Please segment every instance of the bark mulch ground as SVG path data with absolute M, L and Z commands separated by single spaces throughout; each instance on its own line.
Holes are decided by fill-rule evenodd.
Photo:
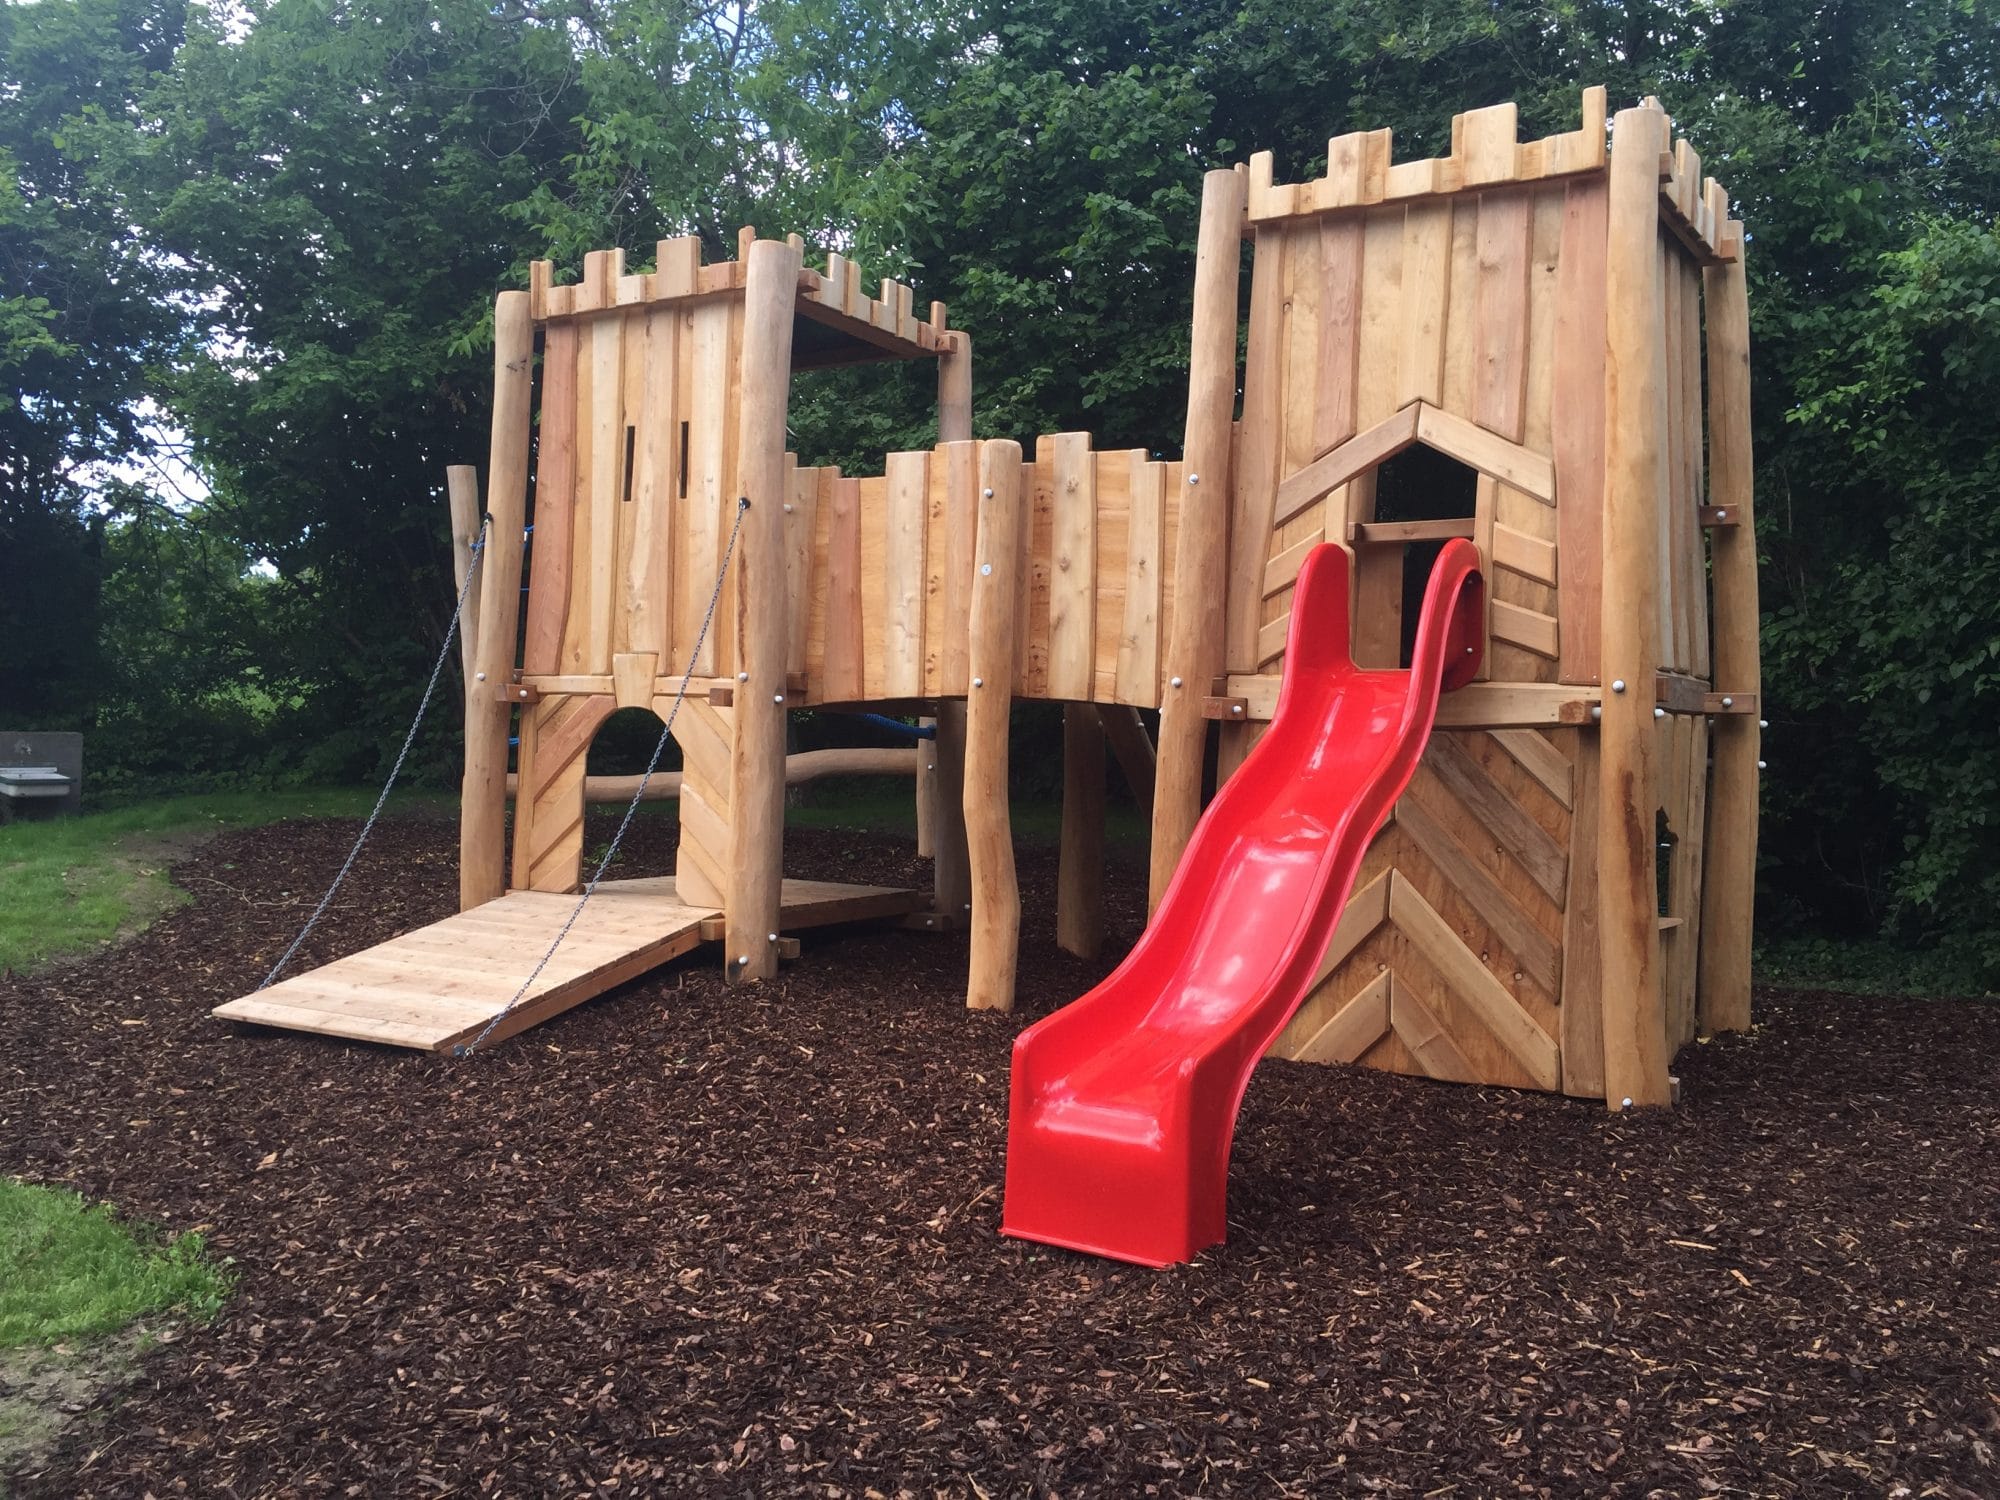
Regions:
M 1679 1111 L 1617 1120 L 1587 1102 L 1267 1063 L 1252 1084 L 1236 1143 L 1229 1243 L 1188 1267 L 1149 1273 L 997 1237 L 1010 1039 L 1102 973 L 1052 948 L 1052 858 L 1026 849 L 1022 1008 L 1011 1018 L 962 1011 L 963 939 L 878 930 L 814 937 L 776 984 L 731 991 L 705 952 L 466 1063 L 226 1026 L 205 1012 L 254 984 L 335 867 L 354 825 L 327 820 L 222 838 L 176 872 L 198 900 L 101 959 L 0 984 L 0 1171 L 74 1186 L 180 1230 L 200 1225 L 242 1278 L 221 1320 L 156 1352 L 107 1418 L 15 1482 L 22 1494 L 777 1494 L 2000 1495 L 2000 1007 L 1765 994 L 1758 1033 L 1688 1049 Z M 447 913 L 455 892 L 453 826 L 423 817 L 387 823 L 312 946 L 325 959 Z M 853 880 L 920 880 L 907 843 L 811 832 L 792 839 L 792 873 Z M 666 868 L 669 825 L 645 821 L 624 873 Z M 1137 867 L 1114 872 L 1113 937 L 1138 930 Z

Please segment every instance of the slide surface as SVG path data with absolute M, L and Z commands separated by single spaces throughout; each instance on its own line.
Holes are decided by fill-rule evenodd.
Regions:
M 1003 1234 L 1154 1266 L 1182 1261 L 1223 1240 L 1228 1159 L 1238 1109 L 1253 1068 L 1308 994 L 1368 845 L 1410 780 L 1429 736 L 1442 691 L 1464 685 L 1477 671 L 1483 626 L 1483 585 L 1473 544 L 1447 541 L 1428 582 L 1410 670 L 1361 670 L 1352 663 L 1349 631 L 1350 553 L 1327 544 L 1311 552 L 1298 577 L 1278 705 L 1268 731 L 1204 813 L 1150 926 L 1124 962 L 1097 989 L 1021 1033 L 1013 1049 Z

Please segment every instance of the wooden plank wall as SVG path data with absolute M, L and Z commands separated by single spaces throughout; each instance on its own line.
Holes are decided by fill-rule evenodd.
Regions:
M 795 495 L 812 539 L 796 556 L 804 602 L 794 615 L 793 653 L 805 675 L 807 702 L 892 701 L 965 694 L 969 689 L 966 627 L 982 488 L 976 476 L 977 444 L 965 442 L 887 456 L 883 475 L 849 479 L 827 469 L 796 469 Z M 1142 450 L 1096 452 L 1085 433 L 1044 436 L 1022 468 L 1027 523 L 1015 563 L 1023 590 L 1017 614 L 1014 697 L 1157 707 L 1162 689 L 1162 651 L 1171 617 L 1179 465 L 1150 460 Z
M 1355 530 L 1375 520 L 1373 474 L 1367 471 L 1291 516 L 1277 503 L 1280 485 L 1353 438 L 1372 455 L 1426 439 L 1479 472 L 1469 531 L 1484 556 L 1490 593 L 1485 677 L 1498 682 L 1597 684 L 1605 437 L 1606 174 L 1577 135 L 1518 145 L 1508 107 L 1459 117 L 1452 156 L 1430 165 L 1457 190 L 1398 193 L 1385 139 L 1343 136 L 1329 147 L 1336 167 L 1319 183 L 1262 188 L 1253 161 L 1251 207 L 1256 246 L 1235 509 L 1230 672 L 1279 673 L 1292 591 L 1304 555 L 1321 540 L 1349 540 L 1357 551 L 1357 656 L 1390 665 L 1401 631 L 1401 546 Z M 1315 992 L 1272 1050 L 1278 1055 L 1602 1097 L 1604 1076 L 1595 937 L 1596 731 L 1569 728 L 1441 731 L 1371 850 Z M 1682 142 L 1661 188 L 1660 297 L 1665 329 L 1660 620 L 1662 670 L 1706 683 L 1710 674 L 1702 359 L 1702 268 L 1716 257 L 1727 202 Z M 1698 711 L 1658 718 L 1661 809 L 1673 842 L 1662 892 L 1662 1006 L 1671 1048 L 1694 1036 L 1709 727 Z M 1547 498 L 1509 484 L 1481 448 L 1492 437 L 1549 461 L 1556 477 Z M 1603 131 L 1602 100 L 1586 102 L 1584 136 Z

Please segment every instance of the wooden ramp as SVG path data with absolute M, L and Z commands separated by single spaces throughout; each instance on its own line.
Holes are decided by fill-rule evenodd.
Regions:
M 219 1018 L 444 1053 L 480 1033 L 518 991 L 576 906 L 576 895 L 517 890 L 495 900 L 215 1008 Z M 715 907 L 680 904 L 672 877 L 603 882 L 517 1008 L 492 1031 L 489 1043 L 525 1030 L 721 935 L 721 914 Z M 921 904 L 915 891 L 787 879 L 783 884 L 781 926 L 785 931 L 907 913 Z

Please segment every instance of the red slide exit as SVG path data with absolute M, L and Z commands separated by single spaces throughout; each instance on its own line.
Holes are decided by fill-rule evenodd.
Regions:
M 1149 1265 L 1179 1263 L 1224 1239 L 1227 1167 L 1237 1114 L 1253 1068 L 1306 997 L 1369 844 L 1410 780 L 1429 736 L 1442 692 L 1470 682 L 1479 665 L 1484 593 L 1476 547 L 1458 538 L 1446 543 L 1429 579 L 1409 670 L 1361 670 L 1350 647 L 1350 555 L 1326 544 L 1311 552 L 1298 576 L 1279 700 L 1269 730 L 1204 813 L 1150 926 L 1122 964 L 1092 992 L 1021 1033 L 1013 1049 L 1003 1234 Z

